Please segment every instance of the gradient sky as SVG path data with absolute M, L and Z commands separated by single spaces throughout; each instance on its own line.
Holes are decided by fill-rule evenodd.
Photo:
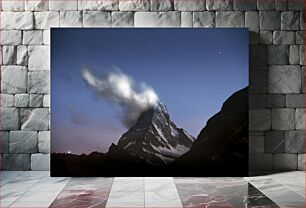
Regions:
M 108 72 L 118 67 L 126 74 L 132 77 L 137 82 L 144 82 L 153 88 L 161 100 L 167 107 L 171 118 L 178 127 L 182 127 L 194 136 L 198 135 L 208 119 L 220 110 L 223 102 L 236 91 L 248 85 L 248 29 L 126 29 L 108 29 L 52 29 L 51 36 L 51 107 L 52 115 L 51 122 L 52 152 L 69 152 L 79 154 L 95 151 L 106 152 L 112 143 L 117 143 L 120 136 L 128 130 L 122 125 L 119 117 L 121 110 L 119 106 L 97 97 L 93 91 L 82 80 L 80 72 L 83 68 L 87 68 L 98 73 Z

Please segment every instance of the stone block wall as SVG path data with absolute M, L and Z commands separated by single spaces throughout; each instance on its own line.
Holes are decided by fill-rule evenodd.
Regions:
M 305 133 L 304 112 L 305 103 L 304 98 L 304 0 L 299 0 L 3 0 L 1 6 L 0 42 L 2 55 L 1 64 L 1 146 L 0 150 L 3 170 L 49 170 L 50 136 L 50 94 L 50 27 L 203 27 L 207 28 L 220 27 L 248 27 L 250 31 L 250 56 L 249 60 L 250 88 L 249 137 L 250 171 L 293 170 L 304 170 L 304 137 Z

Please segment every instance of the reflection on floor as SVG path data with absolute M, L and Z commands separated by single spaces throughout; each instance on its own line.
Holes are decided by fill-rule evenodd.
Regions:
M 11 171 L 11 172 L 1 172 L 1 207 L 40 208 L 48 207 L 57 208 L 75 207 L 82 208 L 117 208 L 121 207 L 134 208 L 143 207 L 158 208 L 162 207 L 173 208 L 180 208 L 184 207 L 197 208 L 216 207 L 214 208 L 259 207 L 263 208 L 280 207 L 285 207 L 300 208 L 305 207 L 305 172 L 290 172 L 257 177 L 235 178 L 173 178 L 169 177 L 161 178 L 140 177 L 118 178 L 50 178 L 48 172 L 33 172 Z

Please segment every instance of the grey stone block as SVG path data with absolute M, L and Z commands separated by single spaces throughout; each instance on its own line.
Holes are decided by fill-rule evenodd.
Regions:
M 38 152 L 38 141 L 37 132 L 35 131 L 11 131 L 10 134 L 10 153 L 34 153 Z
M 49 1 L 41 0 L 36 0 L 34 1 L 26 1 L 25 4 L 25 10 L 28 11 L 45 11 L 49 9 Z
M 14 1 L 4 1 L 2 4 L 2 10 L 5 11 L 24 11 L 24 6 L 25 8 L 24 1 L 12 2 Z
M 15 65 L 16 63 L 17 57 L 17 53 L 16 46 L 2 46 L 2 61 L 3 65 Z
M 301 30 L 305 30 L 305 16 L 304 18 L 305 12 L 300 12 L 300 28 Z
M 250 45 L 249 48 L 249 53 L 250 51 L 249 58 L 249 64 L 251 68 L 266 68 L 267 66 L 267 51 L 266 46 L 260 45 Z
M 29 30 L 33 29 L 34 25 L 34 17 L 32 12 L 22 11 L 24 12 L 16 12 L 14 13 L 15 21 L 15 29 L 25 30 Z
M 31 160 L 30 154 L 4 154 L 2 160 L 3 158 L 3 169 L 6 170 L 15 171 L 26 170 L 30 170 L 30 163 L 31 165 L 30 158 Z
M 274 169 L 277 170 L 286 171 L 290 171 L 297 170 L 297 164 L 298 166 L 297 158 L 297 154 L 275 154 L 274 157 Z
M 50 95 L 44 95 L 43 102 L 43 107 L 50 107 Z
M 295 31 L 296 37 L 296 44 L 304 44 L 304 31 L 297 31 L 296 33 Z
M 43 30 L 43 44 L 46 45 L 50 45 L 50 30 Z
M 272 129 L 275 130 L 293 130 L 295 125 L 295 109 L 285 108 L 276 108 L 272 109 Z
M 277 64 L 284 65 L 289 63 L 289 46 L 287 45 L 271 45 L 267 47 L 267 60 L 268 64 Z
M 181 12 L 181 27 L 192 27 L 193 25 L 193 12 Z
M 252 131 L 262 131 L 269 130 L 271 127 L 271 110 L 269 109 L 260 109 L 262 110 L 257 109 L 255 110 L 250 110 L 249 113 L 249 130 Z
M 285 151 L 285 132 L 283 131 L 269 131 L 265 132 L 265 138 L 264 142 L 265 152 L 268 153 L 284 153 Z
M 21 129 L 23 130 L 42 131 L 48 130 L 49 124 L 49 109 L 47 108 L 35 108 L 37 109 L 32 109 L 23 110 L 21 113 L 22 118 L 22 122 Z
M 267 107 L 272 108 L 276 108 L 285 107 L 286 105 L 286 95 L 284 94 L 267 94 L 267 103 Z
M 287 0 L 275 0 L 275 10 L 282 11 L 286 11 L 288 9 L 288 5 Z
M 16 130 L 20 128 L 20 123 L 19 110 L 16 108 L 2 108 L 0 109 L 1 117 L 0 130 Z
M 245 25 L 245 17 L 243 12 L 237 11 L 220 11 L 216 12 L 216 27 L 244 27 Z
M 263 153 L 264 151 L 264 137 L 262 136 L 249 136 L 249 153 Z
M 249 96 L 249 109 L 262 109 L 266 107 L 266 94 L 256 94 L 250 93 Z
M 302 78 L 301 80 L 302 75 L 300 66 L 286 65 L 282 65 L 284 66 L 273 66 L 269 67 L 269 92 L 272 93 L 300 93 L 302 84 L 301 83 Z
M 115 11 L 119 9 L 119 4 L 118 0 L 106 1 L 101 0 L 99 1 L 93 1 L 83 0 L 79 0 L 78 3 L 78 10 L 86 10 L 103 11 Z
M 27 75 L 27 71 L 25 67 L 19 66 L 2 66 L 2 77 L 1 81 L 2 93 L 6 93 L 10 94 L 11 93 L 13 94 L 18 93 L 22 93 L 26 92 L 26 87 L 27 83 L 26 81 Z
M 273 155 L 271 154 L 249 154 L 249 170 L 264 171 L 269 171 L 273 170 Z
M 297 108 L 295 114 L 295 129 L 298 130 L 305 130 L 305 109 L 303 108 Z
M 298 45 L 291 45 L 289 49 L 289 63 L 292 64 L 299 64 L 300 60 L 300 56 L 299 54 L 300 50 Z
M 256 32 L 260 31 L 259 30 L 259 19 L 258 12 L 256 11 L 248 11 L 250 12 L 245 12 L 245 27 L 248 27 L 249 29 L 249 31 Z
M 245 11 L 256 10 L 257 6 L 257 2 L 253 0 L 243 0 L 245 1 L 237 0 L 233 0 L 234 10 Z
M 207 28 L 216 26 L 215 25 L 215 14 L 216 13 L 207 11 L 208 12 L 193 12 L 193 27 L 205 27 Z
M 30 98 L 29 107 L 42 107 L 43 105 L 43 99 L 44 95 L 38 94 L 30 94 Z
M 3 107 L 14 107 L 14 95 L 8 94 L 0 94 L 0 106 Z
M 263 44 L 272 44 L 273 39 L 272 32 L 273 31 L 260 31 L 260 43 Z
M 28 107 L 29 105 L 29 98 L 28 94 L 16 94 L 15 97 L 15 107 Z
M 288 9 L 291 10 L 303 11 L 304 9 L 304 0 L 288 0 Z
M 180 11 L 204 11 L 205 9 L 205 1 L 201 0 L 186 1 L 178 0 L 174 0 L 174 9 Z
M 134 18 L 134 23 L 135 27 L 180 27 L 181 24 L 180 19 L 180 12 L 172 11 L 170 12 L 136 12 Z
M 305 132 L 303 131 L 286 131 L 285 134 L 285 149 L 286 153 L 304 153 L 305 149 L 304 142 Z
M 28 64 L 28 68 L 30 71 L 39 70 L 50 70 L 50 47 L 48 46 L 29 46 L 28 49 L 29 59 Z
M 260 37 L 259 32 L 255 32 L 249 31 L 249 45 L 255 45 L 259 44 L 259 39 Z
M 168 11 L 173 10 L 174 7 L 173 2 L 175 1 L 171 0 L 161 0 L 157 1 L 155 0 L 151 0 L 151 11 Z
M 20 45 L 22 42 L 22 35 L 20 30 L 2 30 L 1 33 L 1 41 L 2 45 Z
M 150 7 L 150 0 L 119 0 L 119 10 L 122 11 L 149 11 Z
M 48 154 L 43 154 L 39 153 L 37 154 L 32 154 L 31 157 L 31 170 L 45 171 L 50 170 L 50 155 Z
M 83 21 L 82 11 L 63 11 L 61 12 L 60 13 L 60 27 L 82 27 L 83 25 Z M 49 29 L 48 27 L 47 29 Z
M 306 91 L 305 87 L 304 86 L 304 82 L 306 78 L 306 73 L 304 73 L 305 69 L 305 67 L 303 66 L 301 66 L 302 70 L 302 93 L 305 93 Z
M 268 88 L 267 86 L 268 82 L 268 75 L 267 71 L 250 71 L 249 84 L 249 92 L 252 93 L 266 93 Z
M 83 14 L 83 23 L 84 27 L 110 27 L 112 24 L 112 17 L 110 12 L 102 11 L 84 11 Z M 122 16 L 122 13 L 118 13 L 116 14 L 118 15 L 113 17 L 118 17 Z M 127 15 L 126 17 L 128 17 Z M 118 22 L 118 19 L 117 20 Z
M 306 155 L 304 154 L 298 154 L 298 170 L 301 171 L 305 171 L 305 161 Z
M 134 25 L 134 13 L 132 12 L 112 12 L 111 15 L 112 23 L 112 27 L 133 27 Z
M 299 30 L 300 26 L 300 16 L 299 12 L 294 12 L 286 11 L 281 13 L 281 30 Z
M 304 45 L 300 45 L 300 53 L 299 51 L 300 57 L 300 65 L 305 65 L 305 64 L 304 57 L 305 59 L 304 51 L 305 53 Z
M 270 0 L 270 1 L 257 0 L 257 9 L 260 10 L 274 10 L 275 6 L 275 2 Z
M 286 107 L 293 108 L 300 108 L 304 107 L 305 103 L 304 94 L 287 94 L 286 97 Z
M 47 11 L 43 12 L 34 12 L 34 25 L 35 29 L 50 29 L 50 27 L 59 27 L 59 23 L 60 15 L 58 11 Z
M 48 94 L 50 89 L 49 71 L 33 71 L 28 73 L 28 93 L 35 93 L 44 94 Z
M 2 11 L 0 15 L 1 15 L 0 24 L 1 22 L 1 29 L 11 30 L 15 28 L 15 22 L 14 18 L 11 17 L 14 17 L 14 12 L 10 12 Z
M 266 31 L 275 30 L 280 30 L 281 28 L 281 17 L 280 12 L 276 11 L 259 11 L 259 16 L 260 30 L 268 30 Z
M 40 153 L 50 153 L 50 131 L 42 131 L 38 133 L 38 148 Z
M 1 155 L 3 153 L 9 153 L 9 131 L 0 131 L 0 151 Z
M 213 10 L 215 11 L 220 10 L 224 11 L 228 10 L 232 10 L 233 8 L 233 4 L 232 0 L 206 0 L 206 9 L 209 10 Z
M 39 45 L 43 44 L 43 35 L 42 30 L 30 30 L 28 31 L 24 31 L 23 34 L 23 44 L 28 45 Z
M 286 45 L 295 44 L 295 33 L 290 31 L 274 31 L 273 36 L 273 44 Z
M 49 1 L 49 10 L 61 11 L 68 10 L 77 10 L 78 8 L 78 1 L 76 0 L 70 0 L 68 1 Z
M 17 65 L 21 65 L 24 66 L 28 65 L 28 57 L 29 59 L 28 53 L 27 46 L 23 45 L 19 45 L 18 47 L 17 45 Z
M 249 136 L 264 136 L 264 132 L 262 131 L 249 131 Z
M 249 131 L 249 136 L 264 136 L 264 132 L 262 131 Z
M 21 108 L 19 109 L 20 111 L 20 122 L 21 124 L 27 121 L 27 120 L 29 116 L 30 114 L 31 116 L 32 110 L 36 109 L 34 108 Z

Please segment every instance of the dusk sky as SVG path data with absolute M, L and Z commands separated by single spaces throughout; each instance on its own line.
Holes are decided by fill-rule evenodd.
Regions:
M 51 36 L 51 102 L 52 152 L 69 152 L 79 154 L 83 153 L 87 154 L 93 151 L 107 152 L 111 143 L 117 143 L 119 139 L 128 129 L 122 125 L 120 118 L 122 110 L 119 106 L 104 99 L 98 97 L 92 89 L 88 87 L 82 78 L 81 71 L 87 69 L 98 75 L 119 69 L 125 74 L 133 78 L 136 83 L 143 82 L 154 89 L 159 98 L 167 107 L 172 121 L 180 128 L 184 128 L 187 132 L 196 137 L 204 126 L 209 118 L 219 111 L 224 101 L 232 94 L 248 85 L 248 29 L 142 29 L 52 29 Z

